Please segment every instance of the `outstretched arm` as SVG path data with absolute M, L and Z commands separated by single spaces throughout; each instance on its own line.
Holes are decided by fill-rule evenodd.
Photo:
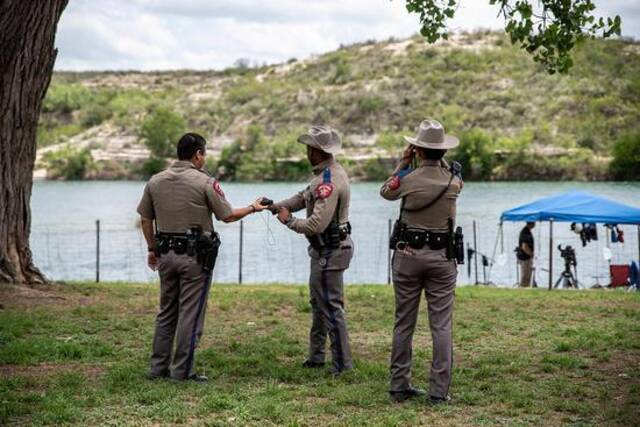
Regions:
M 278 213 L 281 208 L 285 208 L 291 212 L 296 212 L 300 210 L 305 208 L 306 204 L 303 191 L 300 191 L 293 196 L 287 199 L 280 201 L 269 206 L 269 210 L 274 214 Z
M 233 208 L 231 214 L 225 218 L 222 219 L 223 222 L 228 223 L 237 221 L 252 213 L 259 212 L 267 208 L 268 207 L 261 204 L 263 197 L 259 197 L 261 198 L 256 199 L 253 203 L 246 207 L 237 208 Z

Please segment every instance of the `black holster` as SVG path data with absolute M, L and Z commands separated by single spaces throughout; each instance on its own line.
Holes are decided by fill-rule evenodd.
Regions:
M 462 231 L 462 227 L 458 226 L 455 231 L 453 235 L 453 247 L 457 264 L 464 264 L 464 239 Z
M 198 263 L 202 265 L 204 271 L 208 272 L 213 271 L 216 261 L 221 243 L 218 233 L 212 232 L 210 236 L 204 233 L 197 236 L 195 243 L 195 251 Z

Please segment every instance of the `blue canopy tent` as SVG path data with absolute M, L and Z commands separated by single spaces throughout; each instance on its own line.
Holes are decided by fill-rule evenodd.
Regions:
M 634 207 L 599 196 L 580 191 L 572 191 L 543 198 L 505 211 L 501 214 L 501 224 L 505 221 L 549 221 L 550 225 L 549 262 L 549 290 L 552 285 L 552 280 L 553 222 L 574 222 L 616 224 L 631 224 L 638 225 L 639 243 L 639 254 L 640 252 L 640 208 Z

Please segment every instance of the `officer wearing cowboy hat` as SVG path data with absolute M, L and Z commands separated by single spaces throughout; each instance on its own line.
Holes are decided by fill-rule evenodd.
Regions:
M 340 136 L 328 126 L 313 126 L 304 134 L 298 137 L 298 142 L 306 145 L 308 159 L 313 167 L 314 177 L 306 188 L 288 199 L 276 203 L 271 206 L 271 211 L 277 214 L 280 221 L 293 231 L 305 235 L 309 242 L 308 252 L 311 258 L 309 283 L 312 312 L 312 323 L 310 333 L 309 355 L 303 364 L 304 367 L 317 368 L 324 366 L 326 338 L 328 333 L 331 343 L 332 362 L 331 375 L 338 376 L 343 372 L 352 369 L 351 353 L 345 316 L 343 290 L 343 273 L 349 266 L 353 253 L 353 243 L 350 237 L 351 228 L 349 222 L 350 185 L 348 176 L 342 166 L 332 156 L 341 150 Z M 292 213 L 306 208 L 306 219 L 293 217 Z
M 452 171 L 443 159 L 445 152 L 458 145 L 458 138 L 445 134 L 443 126 L 437 121 L 428 119 L 421 123 L 415 137 L 404 137 L 408 143 L 401 160 L 393 174 L 382 186 L 379 194 L 387 200 L 402 200 L 399 217 L 392 240 L 395 244 L 392 265 L 395 300 L 395 316 L 390 371 L 390 398 L 398 402 L 423 395 L 427 392 L 412 387 L 410 381 L 412 357 L 412 340 L 422 293 L 426 295 L 429 322 L 433 340 L 433 357 L 430 374 L 429 389 L 429 401 L 434 404 L 447 402 L 453 362 L 452 339 L 452 318 L 457 272 L 456 263 L 448 249 L 456 213 L 456 200 L 463 186 L 461 177 Z M 416 168 L 410 167 L 415 160 L 419 161 Z

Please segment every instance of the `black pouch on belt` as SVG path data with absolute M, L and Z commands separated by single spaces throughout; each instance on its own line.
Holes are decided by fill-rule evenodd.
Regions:
M 187 239 L 185 238 L 174 238 L 176 237 L 170 239 L 172 239 L 172 248 L 175 254 L 180 255 L 184 255 L 187 251 Z
M 426 242 L 427 233 L 422 230 L 418 230 L 407 228 L 404 233 L 404 240 L 411 248 L 416 249 L 420 249 L 425 246 Z
M 159 256 L 163 255 L 168 253 L 170 249 L 169 243 L 169 239 L 168 237 L 157 234 L 155 235 L 156 251 L 156 255 Z

